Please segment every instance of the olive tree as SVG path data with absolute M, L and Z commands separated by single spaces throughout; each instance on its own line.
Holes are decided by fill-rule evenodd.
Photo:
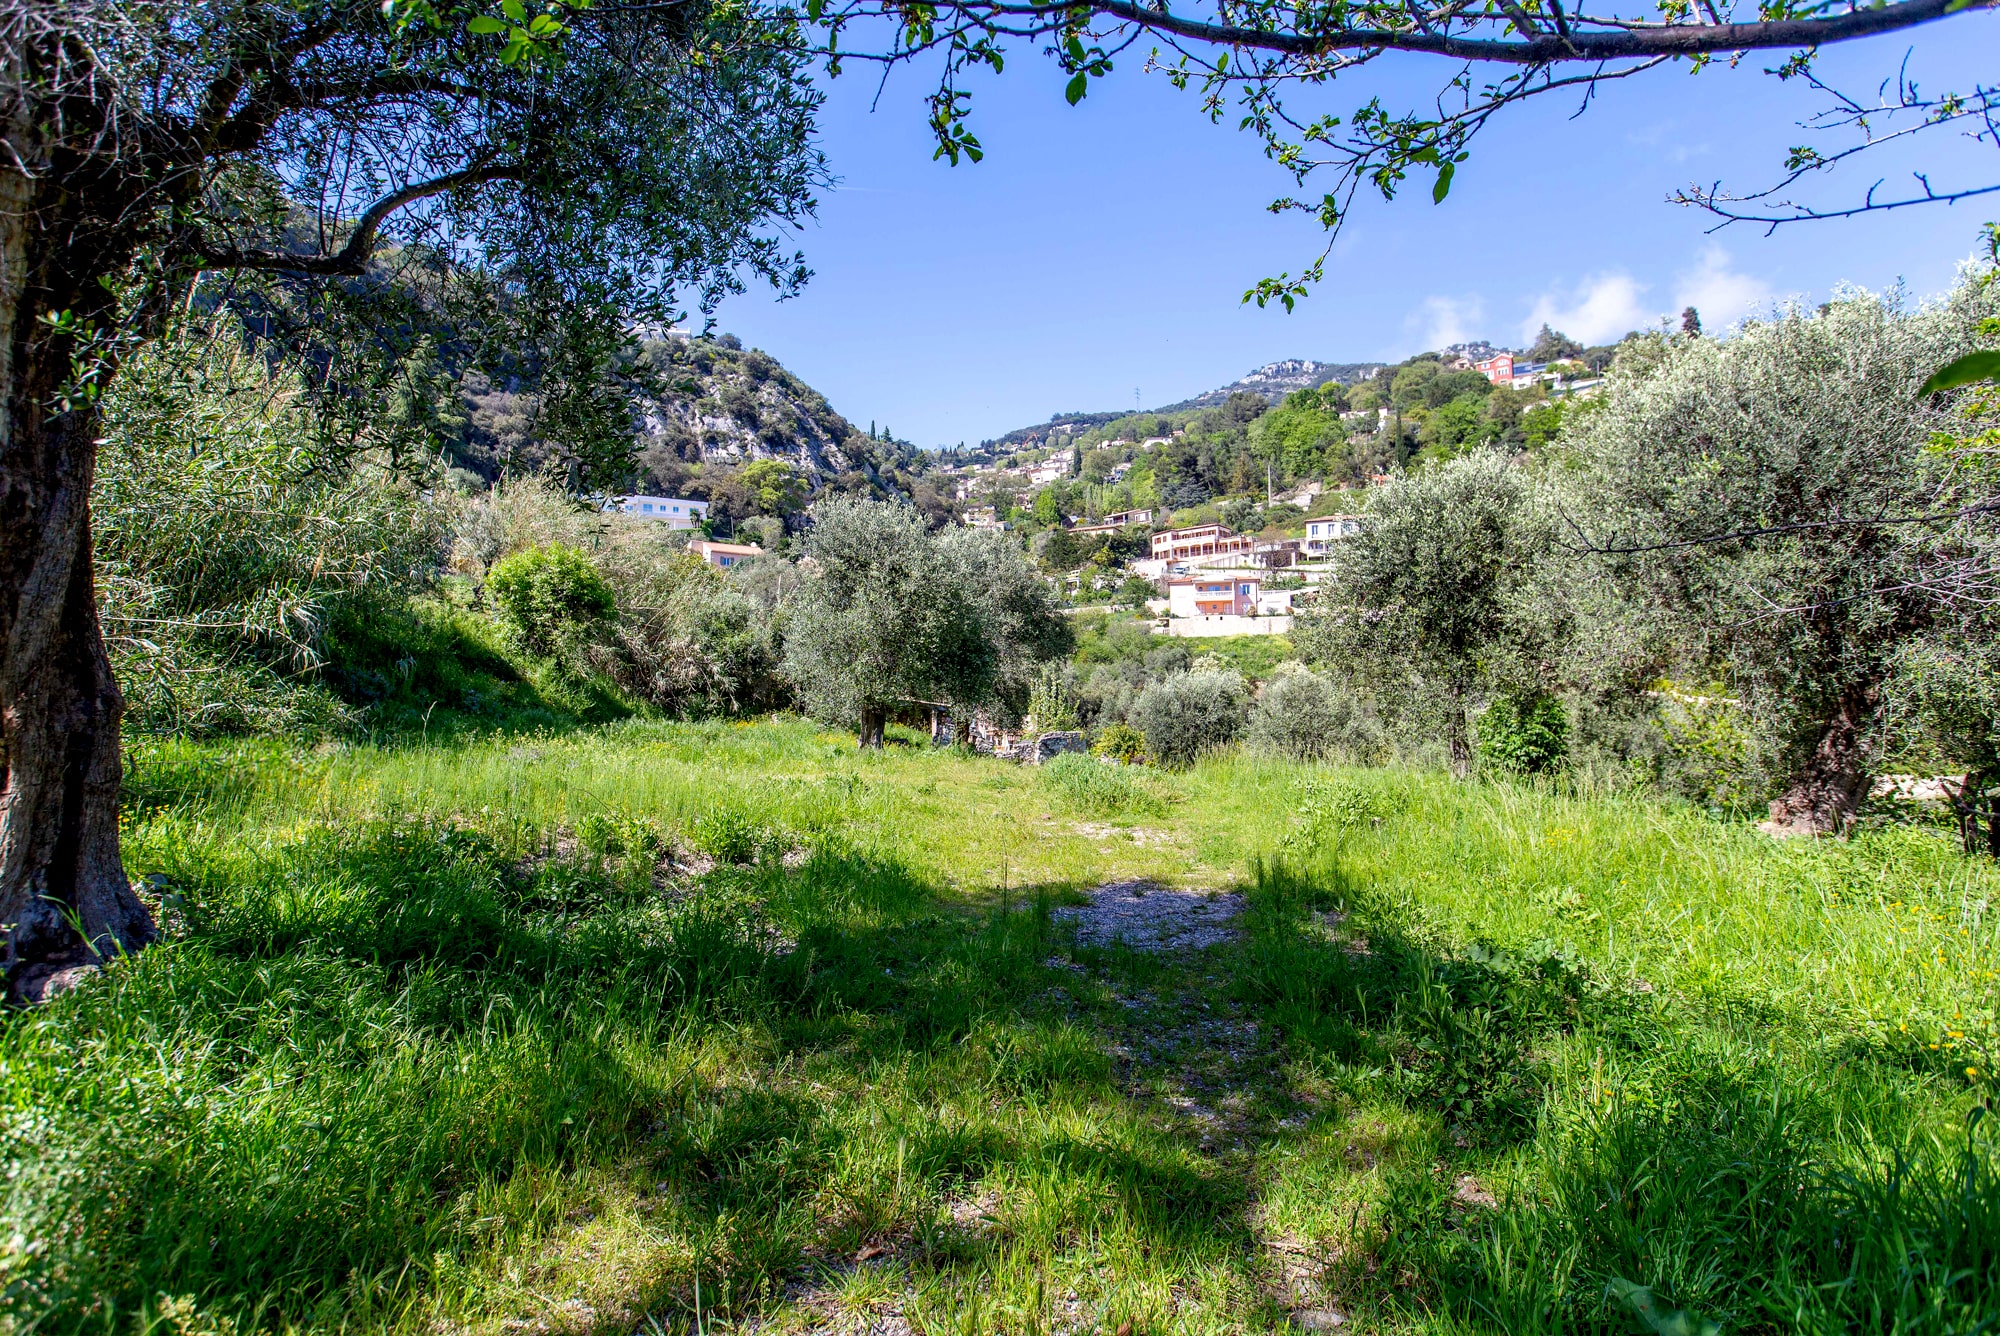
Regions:
M 808 137 L 818 96 L 802 77 L 800 44 L 744 7 L 706 2 L 576 8 L 433 0 L 22 0 L 0 7 L 0 526 L 0 966 L 144 945 L 154 929 L 124 877 L 118 834 L 120 696 L 99 630 L 89 508 L 105 390 L 124 362 L 208 276 L 262 275 L 305 291 L 354 292 L 380 285 L 379 260 L 390 248 L 501 272 L 510 302 L 663 318 L 683 287 L 714 297 L 759 272 L 785 287 L 805 277 L 766 225 L 803 214 L 822 169 Z
M 815 504 L 804 546 L 809 573 L 788 601 L 785 668 L 807 708 L 819 718 L 855 720 L 861 747 L 881 747 L 888 712 L 901 702 L 947 703 L 965 711 L 1006 697 L 1025 696 L 1033 665 L 1066 650 L 1069 632 L 1053 598 L 1012 544 L 965 533 L 932 534 L 921 512 L 909 505 L 835 495 Z
M 1867 790 L 1870 755 L 1890 681 L 1918 644 L 1959 624 L 1966 550 L 1992 543 L 1989 495 L 1930 446 L 1954 421 L 1947 397 L 1918 393 L 1932 371 L 1975 345 L 1981 321 L 2000 311 L 2000 292 L 1975 277 L 1934 306 L 1909 311 L 1894 300 L 1852 292 L 1819 309 L 1792 309 L 1725 340 L 1660 338 L 1625 357 L 1601 406 L 1573 423 L 1566 438 L 1574 490 L 1572 544 L 1596 555 L 1624 591 L 1631 614 L 1676 655 L 1718 668 L 1751 716 L 1763 768 L 1776 779 L 1771 825 L 1789 832 L 1828 833 L 1848 826 Z
M 1444 742 L 1454 771 L 1462 776 L 1470 772 L 1472 756 L 1468 713 L 1475 691 L 1517 633 L 1514 598 L 1541 543 L 1525 482 L 1514 464 L 1498 452 L 1481 450 L 1417 472 L 1398 476 L 1377 491 L 1360 533 L 1343 541 L 1315 603 L 1299 617 L 1294 638 L 1304 655 L 1343 674 L 1440 700 Z

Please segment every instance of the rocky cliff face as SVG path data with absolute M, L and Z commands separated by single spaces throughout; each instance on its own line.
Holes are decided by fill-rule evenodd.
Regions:
M 733 338 L 707 339 L 672 335 L 642 342 L 640 357 L 666 390 L 641 402 L 641 462 L 739 465 L 766 458 L 784 461 L 817 483 L 857 472 L 870 473 L 884 443 L 873 441 L 830 407 L 827 400 L 762 351 L 742 348 Z

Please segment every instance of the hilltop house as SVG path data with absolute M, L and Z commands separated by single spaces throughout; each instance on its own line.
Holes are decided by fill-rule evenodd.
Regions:
M 1039 484 L 1048 484 L 1068 477 L 1075 462 L 1076 451 L 1074 446 L 1059 451 L 1040 463 L 1032 466 L 1027 473 L 1032 483 Z
M 1150 508 L 1108 514 L 1101 520 L 1091 524 L 1073 526 L 1072 532 L 1079 534 L 1113 533 L 1129 526 L 1150 523 L 1152 516 Z
M 671 528 L 682 529 L 694 527 L 706 517 L 710 504 L 705 501 L 645 495 L 634 495 L 607 501 L 605 510 L 641 518 L 666 522 Z

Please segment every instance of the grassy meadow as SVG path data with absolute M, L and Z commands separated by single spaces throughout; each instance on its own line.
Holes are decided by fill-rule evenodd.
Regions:
M 1180 774 L 1069 764 L 1039 770 L 908 744 L 857 755 L 852 737 L 781 719 L 747 724 L 653 724 L 379 746 L 139 741 L 128 782 L 127 859 L 155 888 L 170 939 L 47 1006 L 0 1018 L 0 1329 L 13 1333 L 612 1332 L 1230 1333 L 1322 1329 L 1390 1333 L 1992 1332 L 2000 1329 L 2000 1170 L 1988 1108 L 2000 1053 L 2000 873 L 1933 829 L 1886 826 L 1842 842 L 1780 843 L 1692 810 L 1636 798 L 1224 755 Z M 1084 939 L 1062 912 L 1104 883 L 1140 880 L 1242 895 L 1238 932 L 1202 950 L 1159 954 Z

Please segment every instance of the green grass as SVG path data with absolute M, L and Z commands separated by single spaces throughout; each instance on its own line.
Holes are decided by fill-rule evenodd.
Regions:
M 850 1329 L 897 1314 L 920 1332 L 1278 1332 L 1295 1310 L 1337 1308 L 1356 1332 L 1643 1332 L 1622 1281 L 1728 1331 L 1975 1333 L 2000 1314 L 2000 1182 L 1984 1105 L 1997 1095 L 1995 871 L 1931 832 L 1888 828 L 1845 843 L 1775 845 L 1745 828 L 1641 800 L 1228 756 L 1173 776 L 1069 761 L 1040 771 L 906 745 L 873 756 L 797 720 L 471 736 L 392 746 L 144 743 L 135 751 L 127 845 L 133 872 L 164 877 L 171 939 L 49 1006 L 0 1020 L 0 1329 L 17 1332 L 238 1331 L 587 1332 Z M 1082 944 L 1054 912 L 1096 883 L 1139 878 L 1246 893 L 1239 937 L 1177 958 Z M 1302 828 L 1292 815 L 1313 780 L 1335 780 L 1357 820 Z

